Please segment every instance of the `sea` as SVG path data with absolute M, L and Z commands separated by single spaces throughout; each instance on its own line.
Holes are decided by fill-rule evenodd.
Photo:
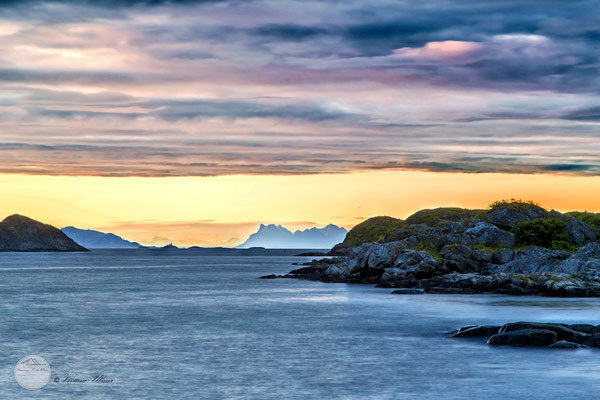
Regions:
M 513 297 L 497 295 L 392 295 L 390 290 L 364 285 L 338 284 L 289 279 L 261 280 L 259 276 L 285 273 L 311 258 L 290 255 L 244 256 L 213 255 L 191 250 L 98 250 L 85 253 L 0 253 L 0 399 L 258 399 L 327 399 L 573 399 L 594 398 L 600 394 L 600 351 L 592 349 L 574 351 L 487 346 L 484 339 L 450 339 L 446 333 L 463 326 L 478 324 L 501 324 L 518 320 L 600 324 L 600 299 L 580 298 Z M 15 366 L 25 356 L 38 355 L 48 362 L 48 384 L 34 391 L 20 386 L 15 378 Z

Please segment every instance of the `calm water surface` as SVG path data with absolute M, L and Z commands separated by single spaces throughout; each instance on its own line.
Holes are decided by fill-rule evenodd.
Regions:
M 292 263 L 307 260 L 299 257 L 210 257 L 189 251 L 107 250 L 76 254 L 0 254 L 0 399 L 425 399 L 536 399 L 593 398 L 600 394 L 600 350 L 557 351 L 489 347 L 479 340 L 461 340 L 446 338 L 443 333 L 461 326 L 527 320 L 599 324 L 600 299 L 557 299 L 528 297 L 439 295 L 391 296 L 388 290 L 361 285 L 330 284 L 293 280 L 258 280 L 260 275 L 289 272 Z M 40 391 L 25 391 L 13 379 L 14 364 L 26 354 L 40 354 L 53 365 L 50 383 Z M 61 382 L 67 374 L 86 380 L 100 373 L 114 382 L 107 384 Z

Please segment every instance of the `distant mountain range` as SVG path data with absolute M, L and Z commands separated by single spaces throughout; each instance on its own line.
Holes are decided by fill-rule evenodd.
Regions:
M 253 247 L 276 248 L 317 249 L 328 249 L 343 241 L 348 231 L 346 229 L 330 224 L 322 228 L 312 228 L 293 232 L 280 225 L 276 225 L 272 224 L 268 225 L 261 224 L 257 232 L 253 233 L 245 242 L 237 246 L 237 248 L 248 248 Z
M 44 224 L 24 216 L 14 214 L 4 219 L 0 224 L 0 251 L 16 251 L 23 252 L 36 251 L 40 252 L 45 251 L 86 251 L 86 249 L 75 242 L 58 229 L 50 225 Z
M 138 248 L 141 246 L 139 243 L 126 240 L 112 233 L 106 233 L 94 230 L 84 230 L 72 226 L 68 226 L 61 229 L 66 235 L 80 245 L 89 249 L 114 248 Z

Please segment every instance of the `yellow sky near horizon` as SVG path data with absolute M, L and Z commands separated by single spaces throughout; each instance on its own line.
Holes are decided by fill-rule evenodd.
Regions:
M 404 218 L 420 209 L 447 206 L 483 208 L 495 200 L 513 198 L 536 201 L 548 209 L 600 211 L 600 177 L 588 177 L 546 174 L 512 174 L 490 173 L 475 174 L 385 170 L 342 174 L 298 175 L 238 175 L 207 177 L 128 177 L 48 176 L 8 174 L 0 175 L 0 206 L 5 216 L 17 213 L 60 227 L 70 225 L 113 232 L 126 238 L 146 244 L 161 244 L 172 241 L 180 245 L 234 245 L 256 230 L 259 223 L 279 223 L 294 229 L 300 229 L 332 223 L 349 228 L 371 216 L 386 215 Z

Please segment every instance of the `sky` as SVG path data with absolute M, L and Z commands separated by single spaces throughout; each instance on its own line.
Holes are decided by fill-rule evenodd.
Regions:
M 356 1 L 232 0 L 177 1 L 145 0 L 78 0 L 74 1 L 0 0 L 0 210 L 25 214 L 53 224 L 106 229 L 147 244 L 234 245 L 256 229 L 260 223 L 281 223 L 294 229 L 335 223 L 349 228 L 369 216 L 384 214 L 404 217 L 421 208 L 448 205 L 482 207 L 499 198 L 525 197 L 550 208 L 600 210 L 597 189 L 600 185 L 600 10 L 599 1 L 509 0 Z

